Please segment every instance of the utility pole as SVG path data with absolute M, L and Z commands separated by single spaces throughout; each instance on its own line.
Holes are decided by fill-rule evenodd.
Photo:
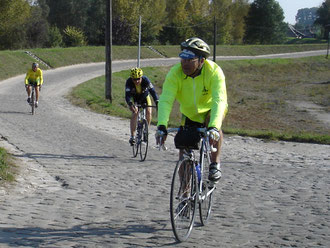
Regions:
M 106 47 L 106 55 L 105 53 L 106 59 L 105 72 L 106 76 L 105 89 L 105 98 L 109 100 L 112 104 L 112 0 L 106 0 L 106 31 L 105 35 L 106 35 L 105 39 Z
M 328 40 L 327 53 L 326 57 L 328 60 L 329 53 L 330 39 L 330 29 L 329 31 L 330 27 L 330 24 L 327 24 L 325 27 L 325 31 L 329 30 L 328 33 Z
M 217 41 L 216 43 L 217 29 L 216 21 L 216 17 L 214 14 L 214 35 L 213 50 L 213 61 L 216 62 L 216 45 Z
M 141 15 L 139 18 L 139 32 L 138 47 L 138 54 L 137 67 L 140 67 L 140 62 L 141 46 Z
M 330 39 L 330 32 L 328 32 L 328 41 L 327 54 L 326 58 L 328 59 L 329 53 Z

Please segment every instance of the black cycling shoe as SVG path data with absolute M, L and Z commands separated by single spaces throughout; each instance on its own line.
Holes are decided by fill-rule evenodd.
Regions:
M 222 175 L 220 165 L 220 163 L 212 162 L 209 167 L 209 175 L 208 179 L 213 182 L 215 182 L 219 181 Z
M 29 102 L 30 104 L 31 99 L 29 96 L 27 99 L 28 104 Z
M 135 140 L 134 137 L 131 137 L 129 140 L 130 145 L 133 146 L 135 144 Z

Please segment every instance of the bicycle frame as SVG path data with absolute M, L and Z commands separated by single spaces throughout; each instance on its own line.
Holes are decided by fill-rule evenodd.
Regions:
M 202 151 L 204 152 L 201 152 L 200 157 L 199 163 L 201 167 L 200 170 L 201 175 L 204 175 L 204 170 L 205 170 L 204 166 L 204 162 L 205 158 L 209 163 L 211 159 L 211 151 L 215 149 L 210 145 L 209 137 L 207 133 L 205 133 L 205 137 L 202 138 L 201 147 L 200 151 Z M 208 194 L 203 196 L 199 195 L 200 197 L 199 201 L 201 201 L 208 197 L 214 191 L 215 187 L 214 188 L 214 183 L 208 182 L 208 187 L 212 189 L 206 193 Z M 201 181 L 199 185 L 199 192 L 202 192 L 202 188 L 203 178 L 201 178 Z
M 203 134 L 202 135 L 201 142 L 201 146 L 199 150 L 200 154 L 199 155 L 199 161 L 196 160 L 196 158 L 194 150 L 184 149 L 183 150 L 183 154 L 184 158 L 187 158 L 193 161 L 195 165 L 195 169 L 197 174 L 204 175 L 204 169 L 205 171 L 204 165 L 204 161 L 206 158 L 209 163 L 210 161 L 211 151 L 215 149 L 210 144 L 210 142 L 208 133 L 206 129 L 207 128 L 198 128 L 198 131 Z M 203 177 L 201 176 L 199 183 L 199 198 L 198 200 L 199 202 L 203 200 L 209 196 L 213 192 L 215 188 L 213 183 L 208 182 L 208 186 L 211 190 L 207 192 L 207 195 L 202 196 L 201 193 L 202 191 Z M 198 172 L 196 167 L 198 163 L 200 166 L 200 172 Z
M 178 208 L 174 202 L 173 198 L 174 199 L 173 195 L 175 191 L 174 187 L 175 176 L 179 166 L 186 161 L 192 165 L 194 171 L 192 175 L 195 177 L 195 181 L 197 180 L 195 196 L 188 196 L 193 197 L 199 206 L 200 220 L 202 225 L 205 225 L 209 221 L 212 205 L 213 193 L 215 189 L 215 184 L 210 181 L 206 178 L 206 174 L 205 169 L 203 165 L 210 164 L 211 152 L 215 152 L 217 150 L 210 144 L 209 133 L 206 128 L 196 128 L 202 134 L 201 141 L 201 145 L 199 151 L 199 157 L 200 158 L 196 159 L 196 155 L 194 150 L 190 149 L 182 149 L 182 156 L 179 160 L 175 169 L 172 180 L 170 204 L 171 222 L 173 231 L 175 236 L 178 241 L 185 241 L 189 236 L 194 224 L 194 219 L 195 215 L 196 207 L 193 208 L 194 213 L 192 218 L 190 227 L 186 229 L 188 231 L 181 236 L 180 232 L 180 219 L 178 219 L 181 212 L 178 213 L 178 215 L 174 215 L 174 208 Z M 173 129 L 169 129 L 167 133 L 176 132 L 179 130 L 178 127 Z M 197 166 L 200 165 L 200 171 L 198 171 Z M 162 144 L 162 137 L 160 140 L 160 144 Z M 193 199 L 190 200 L 194 201 Z
M 137 125 L 139 125 L 142 121 L 143 120 L 145 119 L 146 121 L 146 108 L 140 105 L 136 106 L 138 107 L 138 114 Z M 142 108 L 142 112 L 141 110 Z
M 31 112 L 33 116 L 35 114 L 36 106 L 35 108 L 36 98 L 36 86 L 38 85 L 34 84 L 29 84 L 29 85 L 31 88 L 31 98 L 30 103 L 29 103 L 31 107 Z
M 139 152 L 140 154 L 141 161 L 144 161 L 146 158 L 148 150 L 148 122 L 146 116 L 147 107 L 154 107 L 156 106 L 141 105 L 139 104 L 135 106 L 138 108 L 137 127 L 135 139 L 136 142 L 133 146 L 133 155 L 135 158 Z

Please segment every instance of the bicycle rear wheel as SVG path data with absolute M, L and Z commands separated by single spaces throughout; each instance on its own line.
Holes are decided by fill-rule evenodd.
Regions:
M 179 160 L 176 166 L 172 179 L 170 198 L 170 209 L 171 223 L 173 232 L 176 239 L 181 242 L 187 240 L 192 230 L 194 223 L 197 204 L 198 186 L 197 178 L 196 173 L 193 162 L 189 159 Z
M 205 147 L 203 142 L 202 144 L 200 154 L 201 154 L 200 161 L 201 168 L 203 168 L 202 174 L 202 178 L 200 187 L 199 204 L 199 208 L 200 220 L 202 225 L 206 225 L 208 223 L 210 216 L 213 203 L 213 197 L 214 185 L 209 184 L 208 176 L 210 160 L 209 157 L 204 151 Z
M 143 122 L 141 128 L 141 132 L 140 149 L 140 153 L 141 161 L 144 161 L 146 159 L 148 148 L 148 124 L 146 120 L 143 120 Z
M 35 113 L 35 96 L 34 89 L 35 91 L 34 87 L 30 87 L 32 88 L 31 100 L 30 98 L 31 112 L 33 116 Z

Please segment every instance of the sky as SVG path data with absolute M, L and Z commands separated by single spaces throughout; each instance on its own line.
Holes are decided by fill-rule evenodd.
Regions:
M 284 21 L 294 25 L 296 23 L 295 18 L 296 15 L 299 9 L 305 8 L 320 7 L 320 5 L 325 1 L 323 0 L 276 0 L 280 5 L 282 8 L 283 9 L 285 18 Z

